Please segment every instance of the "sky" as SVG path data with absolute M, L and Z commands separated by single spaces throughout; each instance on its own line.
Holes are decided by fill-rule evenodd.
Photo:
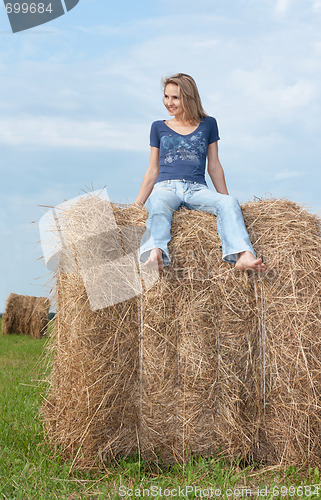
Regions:
M 219 151 L 229 190 L 241 203 L 259 197 L 287 198 L 302 204 L 314 214 L 321 209 L 320 189 L 321 125 L 320 101 L 321 87 L 321 0 L 154 0 L 110 2 L 106 0 L 80 0 L 78 5 L 66 14 L 44 25 L 13 34 L 2 1 L 0 5 L 0 227 L 2 238 L 0 249 L 0 312 L 4 312 L 6 298 L 10 292 L 47 297 L 52 283 L 52 275 L 44 265 L 39 238 L 39 220 L 46 209 L 40 206 L 55 206 L 88 190 L 106 187 L 111 200 L 120 203 L 133 203 L 139 190 L 149 159 L 149 134 L 152 121 L 169 118 L 162 102 L 161 78 L 177 72 L 190 73 L 197 82 L 205 111 L 217 119 L 220 134 Z M 208 186 L 214 189 L 207 175 Z

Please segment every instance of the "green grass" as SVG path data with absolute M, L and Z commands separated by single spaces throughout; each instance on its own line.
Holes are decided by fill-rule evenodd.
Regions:
M 139 489 L 140 498 L 176 498 L 167 495 L 169 489 L 176 491 L 178 497 L 179 489 L 188 486 L 204 489 L 212 487 L 214 492 L 221 489 L 222 494 L 211 498 L 238 498 L 230 494 L 235 488 L 239 489 L 239 498 L 318 498 L 313 487 L 302 495 L 291 495 L 292 490 L 282 491 L 288 495 L 277 494 L 277 489 L 304 486 L 319 482 L 319 472 L 315 469 L 304 475 L 292 468 L 282 472 L 266 472 L 262 467 L 246 466 L 238 464 L 228 464 L 218 458 L 200 459 L 188 462 L 185 466 L 160 467 L 156 464 L 142 461 L 137 457 L 119 461 L 113 464 L 106 464 L 105 471 L 93 471 L 83 472 L 75 470 L 70 471 L 70 463 L 49 447 L 45 440 L 39 414 L 39 408 L 41 404 L 41 391 L 36 380 L 39 375 L 35 369 L 43 351 L 45 340 L 36 340 L 26 336 L 0 336 L 0 499 L 68 499 L 93 498 L 102 499 L 137 498 Z M 255 493 L 258 487 L 262 488 L 267 487 L 270 493 L 266 496 L 257 497 Z M 199 493 L 191 491 L 179 498 L 201 498 Z M 253 495 L 246 494 L 245 488 L 251 488 Z M 121 496 L 121 492 L 129 492 L 125 496 Z

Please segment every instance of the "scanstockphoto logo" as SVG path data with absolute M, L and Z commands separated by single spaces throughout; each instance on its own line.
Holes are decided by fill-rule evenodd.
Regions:
M 79 0 L 43 0 L 37 1 L 27 0 L 10 1 L 4 0 L 5 9 L 8 16 L 13 33 L 23 31 L 51 21 L 63 15 L 75 7 L 79 2 Z

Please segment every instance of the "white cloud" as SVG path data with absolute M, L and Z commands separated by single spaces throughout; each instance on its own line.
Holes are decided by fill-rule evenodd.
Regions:
M 270 72 L 268 67 L 261 66 L 260 68 L 250 71 L 241 69 L 235 70 L 233 77 L 235 81 L 245 94 L 250 95 L 257 101 L 260 101 L 268 107 L 274 107 L 279 111 L 282 109 L 292 109 L 309 105 L 316 95 L 317 91 L 316 82 L 303 78 L 293 83 L 284 83 L 280 81 L 282 77 L 280 73 L 274 72 Z
M 149 129 L 149 125 L 142 125 L 138 123 L 129 123 L 125 124 L 116 122 L 92 120 L 84 121 L 53 117 L 41 117 L 0 118 L 0 143 L 15 146 L 24 145 L 40 147 L 70 147 L 84 149 L 100 149 L 105 150 L 109 149 L 132 150 L 138 151 L 142 150 L 146 151 L 147 136 Z
M 258 152 L 270 151 L 273 149 L 282 148 L 288 141 L 281 135 L 275 132 L 269 132 L 264 135 L 256 134 L 249 132 L 241 132 L 238 130 L 237 132 L 233 132 L 228 134 L 224 137 L 224 147 L 233 149 L 234 148 L 245 151 Z
M 200 53 L 205 51 L 203 50 L 210 50 L 217 46 L 219 44 L 219 40 L 210 38 L 205 39 L 200 41 L 196 41 L 193 43 L 191 48 L 193 53 L 195 54 Z
M 284 180 L 292 178 L 300 177 L 304 175 L 304 171 L 300 171 L 284 169 L 283 171 L 279 172 L 275 175 L 274 180 Z
M 286 12 L 287 11 L 289 7 L 292 2 L 292 0 L 277 0 L 276 4 L 275 9 L 278 14 L 282 14 Z

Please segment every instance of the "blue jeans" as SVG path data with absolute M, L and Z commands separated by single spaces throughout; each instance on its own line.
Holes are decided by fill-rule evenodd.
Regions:
M 156 183 L 147 201 L 146 205 L 149 212 L 149 216 L 146 222 L 146 230 L 141 240 L 140 253 L 140 262 L 144 263 L 148 259 L 151 249 L 160 248 L 163 253 L 164 266 L 171 264 L 168 248 L 168 244 L 171 238 L 171 224 L 174 211 L 183 205 L 190 209 L 200 210 L 214 214 L 217 219 L 217 228 L 222 246 L 223 260 L 234 264 L 237 259 L 237 254 L 243 251 L 250 251 L 255 257 L 255 253 L 245 226 L 243 217 L 238 200 L 232 196 L 218 193 L 210 189 L 205 184 L 183 180 L 167 180 Z

